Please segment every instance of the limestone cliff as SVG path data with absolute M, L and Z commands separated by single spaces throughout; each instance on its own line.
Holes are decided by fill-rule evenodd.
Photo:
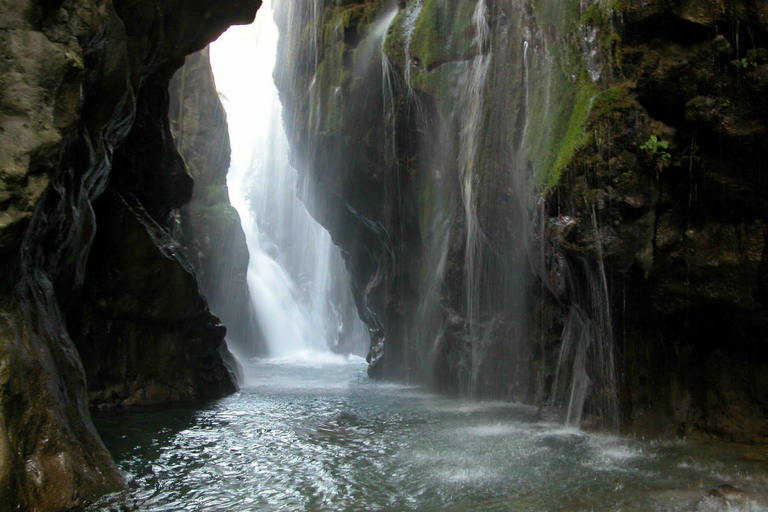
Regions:
M 580 149 L 564 170 L 562 180 L 549 191 L 545 212 L 548 233 L 557 251 L 566 258 L 580 258 L 605 264 L 616 339 L 623 417 L 627 428 L 635 432 L 704 433 L 742 441 L 768 441 L 768 387 L 763 376 L 768 369 L 766 293 L 766 196 L 765 165 L 768 148 L 768 113 L 766 109 L 768 9 L 762 2 L 706 2 L 690 0 L 670 3 L 624 2 L 607 11 L 586 13 L 584 21 L 605 36 L 601 50 L 607 53 L 601 92 L 595 95 Z
M 232 387 L 217 351 L 224 333 L 200 295 L 193 275 L 183 261 L 179 247 L 168 235 L 171 212 L 189 200 L 193 183 L 173 145 L 168 118 L 168 80 L 187 55 L 203 48 L 230 24 L 251 21 L 260 1 L 246 0 L 215 4 L 203 1 L 154 1 L 140 2 L 73 0 L 35 2 L 3 0 L 0 4 L 0 62 L 0 291 L 0 510 L 57 510 L 76 506 L 123 484 L 121 478 L 90 422 L 85 380 L 107 366 L 87 349 L 106 350 L 112 344 L 110 375 L 132 374 L 137 362 L 160 352 L 165 358 L 188 352 L 175 344 L 185 343 L 202 358 L 181 363 L 169 377 L 179 378 L 182 384 L 161 390 L 156 396 L 167 399 L 225 392 Z M 100 381 L 106 400 L 155 392 L 152 388 Z M 77 349 L 92 357 L 86 372 Z M 177 331 L 180 323 L 195 331 L 190 335 Z M 201 375 L 208 375 L 210 388 L 196 381 Z M 156 289 L 166 283 L 178 286 L 178 296 L 170 288 Z M 75 327 L 76 348 L 66 322 Z M 171 307 L 168 317 L 154 307 Z M 93 246 L 102 259 L 90 258 Z M 149 373 L 167 371 L 159 366 Z
M 177 146 L 195 182 L 191 201 L 180 210 L 180 229 L 189 259 L 194 266 L 211 309 L 219 316 L 227 327 L 228 346 L 244 355 L 262 355 L 265 350 L 247 285 L 248 249 L 238 213 L 230 203 L 226 181 L 230 163 L 230 147 L 226 114 L 217 93 L 208 53 L 206 49 L 187 58 L 185 65 L 176 73 L 170 84 L 171 100 L 170 114 Z
M 765 331 L 765 126 L 766 10 L 760 1 L 595 2 L 516 0 L 360 0 L 284 6 L 276 13 L 282 29 L 281 52 L 288 60 L 277 72 L 297 168 L 317 182 L 330 207 L 312 212 L 346 252 L 361 315 L 372 331 L 371 374 L 427 381 L 440 390 L 526 401 L 571 422 L 640 433 L 707 434 L 752 442 L 768 438 Z

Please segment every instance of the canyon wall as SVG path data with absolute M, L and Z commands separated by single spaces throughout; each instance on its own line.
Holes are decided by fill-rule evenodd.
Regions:
M 321 189 L 326 205 L 311 211 L 344 250 L 361 316 L 371 330 L 370 375 L 424 381 L 439 390 L 478 397 L 497 397 L 541 405 L 543 414 L 577 425 L 644 434 L 706 434 L 742 441 L 765 441 L 768 435 L 765 330 L 765 251 L 766 73 L 766 7 L 755 1 L 604 2 L 496 0 L 358 0 L 339 2 L 318 0 L 304 4 L 282 3 L 276 9 L 285 63 L 276 70 L 295 166 Z
M 256 0 L 235 1 L 216 5 L 203 1 L 145 1 L 60 0 L 39 2 L 7 1 L 0 2 L 0 49 L 0 163 L 0 436 L 0 510 L 58 510 L 77 506 L 123 485 L 122 478 L 92 426 L 88 403 L 151 403 L 216 396 L 230 392 L 234 386 L 219 354 L 225 330 L 210 312 L 182 248 L 171 235 L 176 210 L 190 199 L 194 184 L 174 145 L 168 118 L 168 81 L 187 55 L 202 49 L 232 23 L 250 23 L 260 2 Z
M 763 443 L 768 435 L 768 350 L 765 345 L 768 260 L 765 211 L 768 104 L 768 8 L 757 0 L 674 0 L 595 2 L 520 0 L 315 0 L 277 4 L 282 63 L 276 71 L 294 163 L 319 195 L 309 208 L 342 249 L 359 313 L 371 332 L 370 375 L 425 382 L 443 392 L 539 404 L 544 414 L 575 424 L 642 434 L 702 434 Z M 124 484 L 91 423 L 88 405 L 153 404 L 222 396 L 235 388 L 222 356 L 225 330 L 201 293 L 202 288 L 238 338 L 259 339 L 258 326 L 245 307 L 243 238 L 223 187 L 227 165 L 224 121 L 203 53 L 167 89 L 174 72 L 231 24 L 250 22 L 260 2 L 74 0 L 0 1 L 0 432 L 0 510 L 61 510 L 81 505 Z M 222 283 L 237 289 L 237 309 L 228 309 Z
M 227 182 L 231 151 L 225 110 L 217 94 L 208 48 L 188 57 L 184 65 L 174 76 L 170 83 L 170 118 L 177 146 L 195 183 L 190 202 L 179 210 L 177 234 L 189 260 L 193 264 L 205 296 L 212 310 L 226 326 L 228 346 L 243 356 L 264 355 L 265 349 L 248 288 L 247 277 L 249 254 L 239 215 L 230 203 Z

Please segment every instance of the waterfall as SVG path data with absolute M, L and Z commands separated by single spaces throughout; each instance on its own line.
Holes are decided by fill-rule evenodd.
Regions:
M 240 216 L 249 251 L 248 285 L 270 356 L 280 358 L 311 357 L 334 348 L 347 352 L 351 346 L 361 352 L 367 332 L 356 315 L 341 254 L 333 244 L 329 235 L 308 213 L 304 203 L 313 200 L 313 190 L 307 180 L 301 180 L 289 161 L 289 145 L 282 123 L 282 106 L 272 76 L 277 60 L 278 29 L 273 19 L 270 1 L 265 1 L 253 25 L 245 27 L 233 27 L 211 46 L 211 57 L 218 88 L 227 112 L 232 149 L 232 159 L 228 179 L 230 199 Z
M 465 281 L 467 316 L 470 338 L 472 344 L 471 357 L 470 393 L 475 394 L 477 390 L 477 377 L 483 359 L 482 336 L 478 329 L 480 301 L 481 274 L 483 265 L 482 254 L 482 235 L 477 217 L 475 192 L 476 172 L 484 102 L 483 90 L 491 58 L 490 50 L 488 46 L 489 27 L 487 19 L 488 9 L 485 0 L 478 0 L 472 18 L 472 23 L 475 31 L 472 46 L 475 56 L 462 80 L 462 87 L 459 111 L 461 115 L 459 135 L 459 170 L 466 220 Z

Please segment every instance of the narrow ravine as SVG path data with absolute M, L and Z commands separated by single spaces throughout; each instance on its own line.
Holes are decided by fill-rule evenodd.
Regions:
M 589 312 L 572 309 L 563 328 L 563 340 L 551 386 L 555 392 L 561 384 L 568 390 L 567 416 L 554 414 L 552 404 L 524 405 L 511 394 L 506 400 L 476 400 L 485 333 L 480 328 L 479 272 L 485 272 L 475 209 L 475 146 L 482 102 L 481 91 L 490 57 L 484 48 L 485 2 L 481 0 L 473 16 L 477 31 L 473 57 L 460 77 L 460 113 L 464 118 L 459 166 L 461 203 L 467 217 L 464 276 L 471 352 L 464 373 L 469 396 L 465 399 L 434 393 L 428 387 L 369 379 L 364 358 L 369 333 L 356 314 L 344 261 L 328 233 L 306 211 L 316 209 L 314 190 L 291 165 L 281 102 L 272 78 L 278 50 L 278 33 L 269 1 L 264 4 L 253 26 L 230 29 L 210 50 L 218 89 L 227 110 L 233 159 L 228 177 L 229 196 L 240 216 L 250 252 L 248 286 L 271 357 L 257 360 L 236 353 L 244 369 L 238 394 L 200 406 L 95 414 L 95 424 L 129 483 L 129 491 L 105 498 L 88 510 L 123 509 L 142 511 L 408 511 L 433 512 L 732 511 L 768 511 L 768 483 L 764 451 L 754 446 L 692 440 L 649 441 L 612 435 L 618 415 L 612 410 L 600 433 L 579 429 L 590 383 L 587 352 L 601 349 L 609 326 L 596 324 Z M 378 52 L 395 11 L 384 11 L 363 43 L 361 55 L 383 68 L 384 111 L 394 109 L 396 77 L 385 54 Z M 448 250 L 443 239 L 429 242 L 440 249 L 424 265 L 435 276 L 425 280 L 418 316 L 433 317 Z M 592 307 L 607 309 L 604 269 L 600 267 L 595 289 L 584 292 Z M 746 492 L 726 502 L 707 493 L 725 483 Z M 439 213 L 424 223 L 436 227 L 433 236 L 450 232 Z M 428 337 L 420 342 L 426 347 L 440 342 Z M 425 335 L 431 329 L 423 327 L 412 332 Z M 526 69 L 528 43 L 523 48 Z

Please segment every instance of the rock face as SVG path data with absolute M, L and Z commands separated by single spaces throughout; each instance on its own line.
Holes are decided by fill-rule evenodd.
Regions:
M 768 435 L 765 328 L 765 275 L 766 49 L 766 8 L 759 2 L 651 2 L 550 2 L 507 0 L 401 1 L 359 0 L 346 2 L 282 3 L 278 13 L 285 66 L 276 72 L 297 167 L 325 191 L 329 207 L 312 212 L 346 252 L 361 316 L 372 331 L 370 374 L 426 381 L 440 390 L 538 403 L 577 425 L 583 418 L 596 427 L 650 434 L 702 433 L 743 441 L 765 441 Z
M 123 196 L 116 192 L 107 192 L 95 205 L 98 228 L 84 282 L 82 303 L 68 315 L 69 332 L 75 342 L 86 372 L 90 404 L 98 406 L 150 405 L 221 397 L 234 391 L 233 383 L 219 356 L 226 329 L 212 313 L 198 288 L 198 283 L 191 265 L 183 258 L 181 248 L 165 229 L 156 223 L 134 196 Z
M 168 235 L 172 211 L 190 199 L 193 183 L 175 149 L 169 127 L 167 82 L 187 54 L 200 50 L 231 24 L 251 21 L 260 1 L 244 0 L 215 5 L 205 1 L 116 2 L 62 0 L 53 2 L 7 1 L 0 3 L 1 48 L 0 144 L 0 370 L 0 510 L 57 510 L 76 506 L 122 485 L 122 479 L 90 422 L 85 375 L 96 378 L 93 389 L 105 402 L 139 402 L 152 395 L 154 401 L 220 394 L 233 388 L 217 352 L 224 333 L 198 292 L 194 276 L 183 263 L 178 246 Z M 169 369 L 159 364 L 134 376 L 137 360 L 157 353 L 170 357 L 190 354 L 169 376 L 180 380 L 172 386 L 153 387 L 152 378 Z M 141 265 L 149 265 L 180 289 L 159 290 Z M 129 374 L 136 379 L 130 383 L 113 381 Z M 100 222 L 126 233 L 100 230 Z M 108 369 L 98 354 L 116 363 Z M 94 246 L 103 260 L 89 257 Z M 85 370 L 78 350 L 88 355 Z M 152 307 L 170 308 L 166 315 Z M 196 331 L 178 331 L 179 324 Z
M 764 172 L 768 131 L 766 112 L 764 46 L 767 42 L 766 8 L 757 3 L 730 4 L 721 11 L 704 2 L 687 1 L 671 6 L 659 3 L 641 7 L 631 2 L 608 16 L 623 16 L 622 32 L 608 52 L 613 59 L 605 90 L 598 94 L 585 128 L 592 135 L 565 170 L 561 184 L 550 193 L 547 210 L 550 220 L 567 215 L 575 221 L 563 236 L 560 251 L 567 258 L 601 259 L 606 269 L 616 332 L 616 345 L 626 427 L 632 431 L 677 434 L 704 433 L 742 441 L 767 441 L 768 429 L 765 406 L 768 394 L 764 376 L 768 362 L 765 338 L 768 317 L 764 306 L 766 213 Z M 592 214 L 600 220 L 597 230 L 590 228 Z M 579 206 L 576 197 L 590 198 Z
M 239 216 L 229 200 L 226 178 L 230 163 L 230 148 L 226 115 L 217 93 L 208 53 L 206 49 L 187 58 L 185 65 L 175 74 L 170 85 L 171 100 L 170 115 L 177 146 L 195 182 L 191 201 L 180 210 L 180 221 L 183 244 L 187 246 L 187 256 L 193 265 L 211 309 L 220 316 L 227 328 L 227 339 L 230 347 L 244 355 L 264 355 L 265 348 L 252 305 L 247 283 L 249 254 Z

